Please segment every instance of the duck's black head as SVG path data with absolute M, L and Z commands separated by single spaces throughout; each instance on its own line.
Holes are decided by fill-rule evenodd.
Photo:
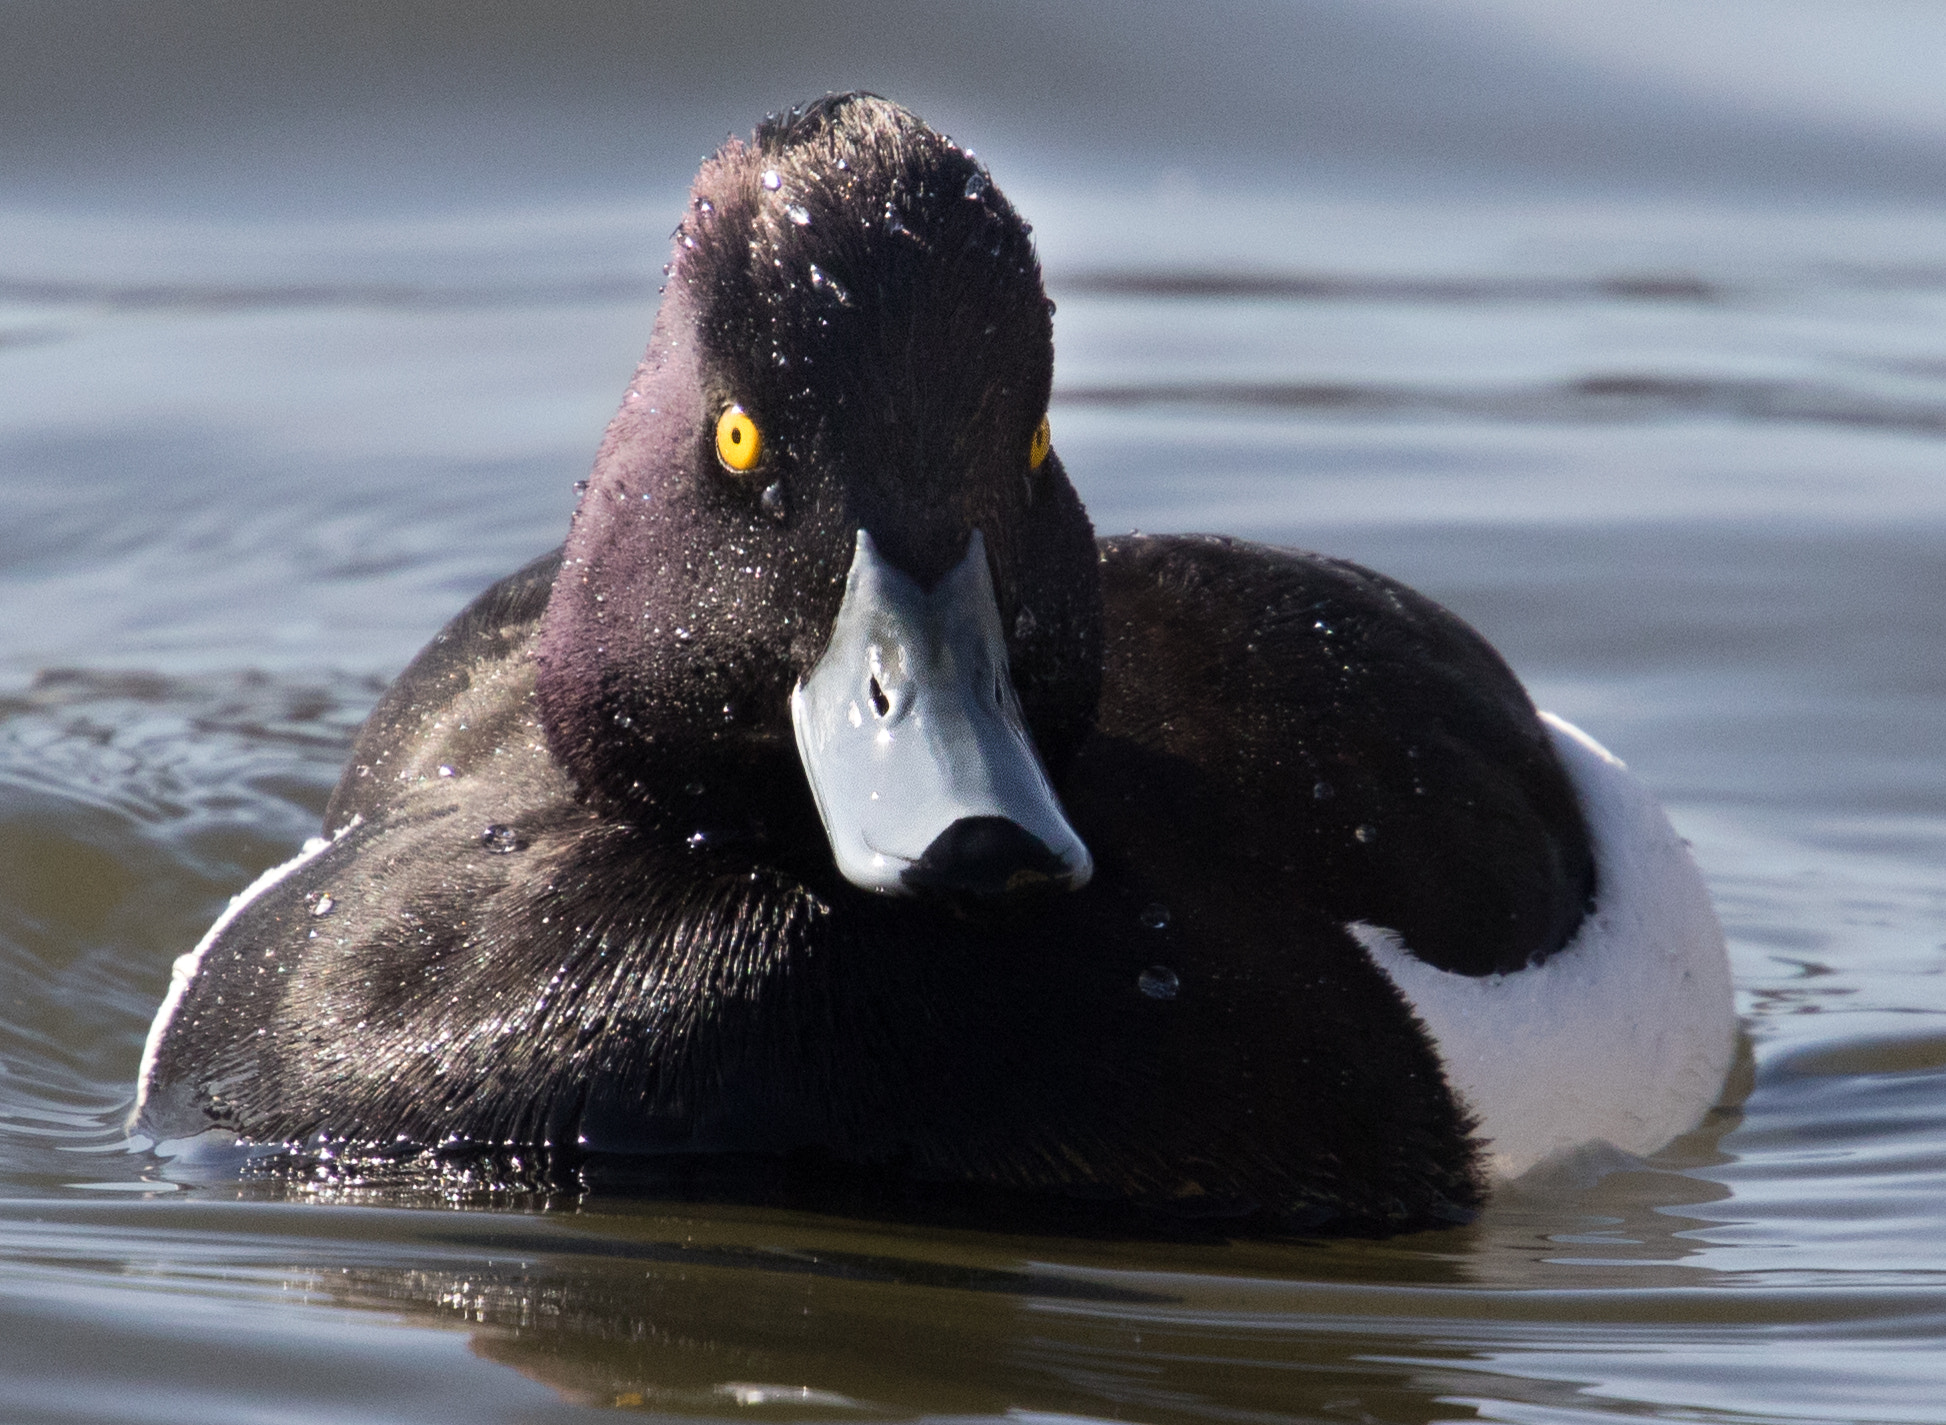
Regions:
M 647 354 L 607 435 L 574 522 L 543 627 L 538 694 L 550 745 L 590 796 L 682 837 L 799 841 L 820 810 L 840 867 L 862 885 L 846 854 L 906 837 L 877 890 L 914 889 L 932 874 L 909 841 L 938 806 L 880 825 L 880 802 L 894 791 L 943 798 L 953 836 L 930 845 L 961 890 L 1086 879 L 1086 851 L 1007 799 L 1032 796 L 1039 766 L 1004 767 L 1009 720 L 1055 778 L 1091 722 L 1100 679 L 1101 607 L 1092 528 L 1045 435 L 1052 371 L 1051 316 L 1029 230 L 972 155 L 882 98 L 838 95 L 773 118 L 705 163 L 695 183 Z M 929 761 L 953 787 L 928 792 L 910 760 Z

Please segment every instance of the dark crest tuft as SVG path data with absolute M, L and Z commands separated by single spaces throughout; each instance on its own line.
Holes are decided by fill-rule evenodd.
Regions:
M 753 136 L 756 147 L 769 157 L 817 134 L 848 115 L 848 111 L 870 109 L 876 119 L 911 116 L 877 95 L 864 90 L 844 93 L 828 93 L 822 97 L 767 116 L 757 127 Z

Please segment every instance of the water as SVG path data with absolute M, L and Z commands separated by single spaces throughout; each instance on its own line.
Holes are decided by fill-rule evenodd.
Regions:
M 15 7 L 0 63 L 18 106 L 0 139 L 0 637 L 0 1416 L 11 1421 L 568 1420 L 613 1407 L 704 1418 L 1073 1417 L 1173 1421 L 1941 1420 L 1946 1409 L 1946 467 L 1946 122 L 1893 63 L 1938 34 L 1915 6 L 1792 6 L 1816 39 L 1724 2 L 1681 56 L 1517 0 L 1257 8 L 1239 1 L 1196 23 L 1154 8 L 920 7 L 918 17 L 746 6 L 646 25 L 596 3 L 559 22 L 515 5 L 458 28 L 440 5 L 276 7 Z M 1628 758 L 1694 844 L 1732 943 L 1747 1049 L 1723 1108 L 1652 1161 L 1596 1152 L 1501 1195 L 1474 1226 L 1382 1243 L 1166 1244 L 1019 1237 L 586 1194 L 539 1200 L 470 1187 L 246 1183 L 222 1162 L 166 1166 L 125 1148 L 119 1126 L 167 970 L 237 889 L 313 835 L 355 728 L 391 673 L 475 590 L 553 544 L 646 335 L 685 168 L 767 105 L 858 79 L 911 99 L 975 145 L 1035 225 L 1059 308 L 1054 440 L 1102 530 L 1217 529 L 1344 554 L 1408 579 L 1481 626 L 1538 696 Z M 1850 89 L 1815 60 L 1876 56 Z M 967 51 L 1011 57 L 975 84 Z

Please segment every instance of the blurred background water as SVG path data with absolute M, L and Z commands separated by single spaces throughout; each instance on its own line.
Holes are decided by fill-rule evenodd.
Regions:
M 0 0 L 0 1417 L 10 1421 L 564 1420 L 615 1408 L 691 1417 L 1594 1422 L 1946 1419 L 1946 148 L 1946 10 L 1928 0 L 1645 0 L 1613 8 L 1523 0 L 1260 0 L 678 5 L 638 0 Z M 1173 1245 L 1019 1238 L 567 1193 L 548 1201 L 203 1181 L 127 1148 L 118 1127 L 167 968 L 234 891 L 312 832 L 352 733 L 386 679 L 474 591 L 553 543 L 648 331 L 666 241 L 696 159 L 771 107 L 856 85 L 893 95 L 978 149 L 1036 229 L 1059 314 L 1055 439 L 1102 531 L 1215 529 L 1352 556 L 1417 584 L 1482 627 L 1549 706 L 1587 727 L 1649 779 L 1695 846 L 1732 941 L 1750 1053 L 1724 1108 L 1652 1161 L 1597 1154 L 1504 1194 L 1475 1226 L 1384 1243 Z

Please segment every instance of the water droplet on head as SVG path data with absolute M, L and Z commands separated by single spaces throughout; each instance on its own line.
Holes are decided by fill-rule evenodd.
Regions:
M 988 187 L 988 180 L 984 174 L 976 170 L 967 180 L 963 190 L 964 197 L 970 200 L 978 200 L 984 196 Z
M 1138 916 L 1139 923 L 1146 929 L 1159 930 L 1166 928 L 1171 922 L 1171 914 L 1167 907 L 1159 903 L 1152 903 L 1143 907 Z
M 800 226 L 809 226 L 811 219 L 808 210 L 801 205 L 795 203 L 787 204 L 785 211 L 787 216 L 793 224 Z
M 761 177 L 761 184 L 767 191 L 778 191 L 781 187 L 781 177 L 775 170 L 766 170 Z
M 1353 834 L 1356 840 L 1361 843 L 1371 843 L 1377 838 L 1378 834 L 1377 828 L 1370 824 L 1362 824 L 1356 827 Z
M 1180 989 L 1180 979 L 1176 972 L 1165 966 L 1155 965 L 1145 969 L 1137 976 L 1137 987 L 1144 996 L 1157 1000 L 1173 1000 L 1178 996 Z
M 698 212 L 706 215 L 714 212 L 713 204 L 707 198 L 699 198 L 696 205 Z
M 676 627 L 673 631 L 673 635 L 676 641 L 685 643 L 691 641 L 693 637 L 692 631 L 684 627 Z
M 528 843 L 524 837 L 511 826 L 496 823 L 488 825 L 483 831 L 480 838 L 482 846 L 490 852 L 497 854 L 508 854 L 525 849 Z
M 329 914 L 335 906 L 335 902 L 332 896 L 327 892 L 319 895 L 313 905 L 311 913 L 315 916 L 323 916 Z
M 451 764 L 440 764 L 437 768 L 437 773 L 440 778 L 451 778 L 457 775 L 456 769 Z
M 1333 631 L 1332 627 L 1326 622 L 1322 620 L 1316 620 L 1313 625 L 1314 630 L 1330 636 Z
M 1329 782 L 1320 780 L 1315 783 L 1312 790 L 1313 800 L 1322 801 L 1331 799 L 1335 794 L 1335 789 Z
M 788 502 L 786 493 L 782 482 L 774 482 L 763 490 L 760 499 L 761 508 L 773 519 L 781 522 L 788 517 Z
M 905 234 L 910 236 L 910 231 L 904 223 L 896 208 L 889 201 L 885 208 L 884 221 L 885 229 L 889 234 L 896 235 Z
M 849 305 L 851 300 L 848 291 L 834 278 L 820 269 L 815 263 L 809 266 L 809 278 L 813 288 L 827 293 L 841 305 Z
M 693 237 L 685 231 L 681 236 L 680 242 L 682 247 L 687 250 L 694 250 L 696 247 L 696 243 Z
M 690 834 L 686 839 L 685 845 L 692 851 L 704 849 L 709 841 L 708 834 L 700 830 Z
M 705 785 L 699 781 L 693 781 L 685 785 L 684 790 L 686 794 L 692 797 L 699 797 L 705 793 Z

